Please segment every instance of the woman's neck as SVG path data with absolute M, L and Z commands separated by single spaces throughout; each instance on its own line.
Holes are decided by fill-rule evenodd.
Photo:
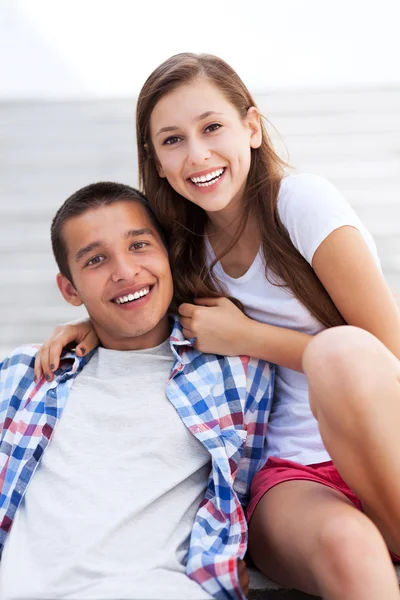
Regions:
M 217 256 L 222 253 L 234 242 L 234 244 L 226 256 L 233 254 L 237 256 L 241 253 L 246 257 L 246 262 L 258 252 L 261 242 L 261 237 L 259 228 L 253 218 L 250 215 L 242 232 L 240 234 L 240 226 L 241 222 L 238 218 L 236 222 L 229 222 L 223 225 L 210 220 L 207 225 L 206 230 L 208 238 L 214 251 Z

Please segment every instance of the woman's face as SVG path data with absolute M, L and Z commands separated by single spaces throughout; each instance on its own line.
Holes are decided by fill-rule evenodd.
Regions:
M 158 163 L 157 167 L 160 177 L 165 177 L 173 188 L 177 192 L 209 213 L 226 210 L 228 206 L 238 206 L 242 197 L 250 167 L 251 149 L 259 147 L 261 143 L 261 131 L 258 113 L 254 107 L 250 108 L 245 118 L 241 118 L 237 110 L 214 84 L 204 78 L 199 78 L 188 84 L 184 84 L 161 98 L 153 110 L 150 120 L 150 132 Z

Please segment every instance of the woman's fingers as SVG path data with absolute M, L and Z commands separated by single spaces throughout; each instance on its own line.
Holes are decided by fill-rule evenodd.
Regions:
M 57 370 L 59 363 L 59 356 L 61 353 L 62 349 L 59 345 L 55 346 L 58 347 L 58 357 L 54 346 L 54 342 L 44 344 L 40 349 L 37 356 L 36 361 L 40 361 L 41 370 L 45 377 L 48 382 L 53 381 L 53 375 L 52 371 Z M 53 350 L 53 359 L 51 353 Z
M 85 355 L 98 345 L 98 338 L 89 320 L 85 319 L 86 320 L 59 326 L 54 329 L 49 339 L 40 348 L 36 356 L 34 371 L 36 381 L 44 374 L 49 383 L 54 378 L 53 373 L 59 368 L 60 362 L 60 358 L 64 348 L 73 344 L 77 346 L 77 355 L 81 356 Z
M 197 305 L 207 306 L 208 307 L 219 306 L 221 305 L 221 301 L 225 300 L 225 298 L 195 298 L 193 302 Z
M 191 330 L 193 334 L 192 328 L 193 324 L 192 319 L 184 317 L 180 317 L 180 320 L 179 318 L 182 328 L 183 328 L 187 330 Z
M 46 377 L 47 381 L 52 381 L 53 377 L 53 373 L 58 369 L 60 362 L 60 358 L 65 344 L 62 338 L 56 338 L 50 343 L 48 352 L 47 353 L 47 361 L 43 363 L 44 370 Z M 47 375 L 50 375 L 50 379 L 47 378 Z
M 183 328 L 182 331 L 183 334 L 186 339 L 189 340 L 195 337 L 196 337 L 190 330 Z
M 91 329 L 83 338 L 81 341 L 77 340 L 78 344 L 76 350 L 77 355 L 82 356 L 86 355 L 99 345 L 99 340 L 94 329 Z
M 34 370 L 34 380 L 35 382 L 39 380 L 43 373 L 41 362 L 40 354 L 40 350 L 39 350 L 36 355 L 35 359 Z
M 196 308 L 197 307 L 192 304 L 186 303 L 182 303 L 178 308 L 178 311 L 181 316 L 191 318 Z

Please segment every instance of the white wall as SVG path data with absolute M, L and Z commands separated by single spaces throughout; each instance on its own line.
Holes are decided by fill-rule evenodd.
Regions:
M 145 79 L 154 67 L 170 55 L 182 51 L 206 51 L 222 56 L 236 68 L 250 88 L 255 91 L 277 88 L 372 85 L 400 83 L 400 38 L 398 31 L 400 4 L 398 0 L 279 0 L 214 0 L 210 2 L 191 2 L 179 0 L 0 0 L 0 99 L 116 97 L 136 95 Z

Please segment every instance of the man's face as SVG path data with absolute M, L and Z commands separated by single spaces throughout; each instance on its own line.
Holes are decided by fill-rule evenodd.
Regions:
M 89 210 L 80 216 L 69 219 L 63 227 L 63 234 L 68 252 L 68 262 L 73 282 L 59 274 L 56 280 L 65 299 L 75 306 L 84 304 L 90 316 L 100 341 L 104 347 L 118 350 L 141 349 L 153 347 L 163 342 L 168 336 L 169 332 L 167 311 L 172 299 L 173 285 L 167 251 L 144 207 L 133 201 L 121 201 L 108 206 L 103 206 Z

